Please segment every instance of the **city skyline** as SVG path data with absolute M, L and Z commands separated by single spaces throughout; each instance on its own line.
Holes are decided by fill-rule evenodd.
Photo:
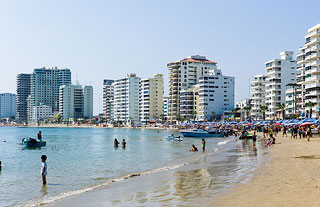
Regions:
M 265 73 L 264 63 L 273 58 L 282 51 L 294 51 L 296 57 L 299 47 L 304 46 L 304 37 L 308 29 L 320 22 L 315 14 L 320 3 L 316 1 L 308 1 L 314 5 L 302 18 L 297 14 L 305 3 L 300 1 L 282 2 L 273 1 L 263 2 L 256 2 L 252 1 L 227 3 L 216 1 L 204 1 L 198 4 L 164 1 L 160 3 L 151 3 L 147 1 L 143 1 L 120 3 L 100 1 L 83 2 L 73 1 L 66 2 L 62 1 L 48 2 L 30 1 L 26 2 L 14 1 L 2 1 L 0 9 L 0 22 L 3 31 L 0 52 L 1 59 L 0 66 L 2 74 L 0 78 L 0 93 L 16 93 L 16 76 L 20 73 L 30 73 L 36 68 L 47 67 L 70 68 L 73 74 L 72 81 L 73 85 L 78 80 L 83 85 L 92 85 L 94 89 L 94 115 L 102 112 L 102 79 L 118 79 L 129 73 L 135 73 L 142 78 L 148 78 L 157 73 L 164 73 L 165 95 L 168 95 L 168 71 L 166 64 L 191 55 L 204 55 L 209 59 L 217 62 L 225 75 L 236 76 L 236 102 L 249 96 L 249 79 L 256 74 Z

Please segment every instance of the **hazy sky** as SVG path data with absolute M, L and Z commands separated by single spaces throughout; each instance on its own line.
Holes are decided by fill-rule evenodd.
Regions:
M 142 78 L 150 77 L 156 73 L 163 73 L 165 77 L 165 91 L 168 84 L 168 71 L 166 64 L 172 61 L 179 60 L 193 54 L 205 55 L 209 59 L 217 62 L 219 67 L 225 75 L 236 76 L 236 101 L 249 96 L 249 80 L 254 74 L 265 73 L 264 62 L 279 57 L 280 52 L 286 50 L 292 50 L 296 53 L 299 47 L 304 45 L 304 38 L 308 28 L 320 23 L 320 0 L 262 1 L 217 1 L 141 0 L 114 1 L 100 0 L 56 0 L 52 1 L 38 0 L 0 0 L 0 92 L 7 92 L 16 93 L 16 74 L 21 73 L 31 73 L 34 68 L 47 67 L 71 68 L 73 84 L 78 79 L 81 84 L 93 85 L 94 89 L 94 115 L 102 111 L 102 79 L 121 79 L 128 73 L 135 73 Z

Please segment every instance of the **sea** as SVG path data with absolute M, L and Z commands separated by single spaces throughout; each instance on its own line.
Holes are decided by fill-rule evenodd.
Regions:
M 141 179 L 145 176 L 162 172 L 173 172 L 177 175 L 193 178 L 200 175 L 198 170 L 206 172 L 205 176 L 207 180 L 215 182 L 209 186 L 204 185 L 205 195 L 207 196 L 211 194 L 218 195 L 224 192 L 234 184 L 247 182 L 253 174 L 254 170 L 266 161 L 265 155 L 268 151 L 261 140 L 254 147 L 252 141 L 241 141 L 232 136 L 225 138 L 206 138 L 206 151 L 202 151 L 201 138 L 185 138 L 180 142 L 167 139 L 168 135 L 179 133 L 175 130 L 114 128 L 56 128 L 0 127 L 0 159 L 2 166 L 0 173 L 0 206 L 38 206 L 55 203 L 60 200 L 108 187 L 128 179 L 134 179 L 137 175 Z M 37 148 L 26 148 L 22 143 L 22 139 L 26 137 L 35 137 L 40 130 L 43 138 L 47 143 L 45 147 Z M 47 155 L 47 187 L 42 187 L 41 174 L 41 155 Z M 199 199 L 199 193 L 187 199 L 191 200 L 180 200 L 179 195 L 174 192 L 166 205 L 186 203 L 194 199 Z M 121 142 L 124 138 L 127 144 L 126 148 L 114 148 L 113 143 L 115 138 Z M 199 152 L 190 152 L 192 143 L 198 147 Z M 119 206 L 134 205 L 135 200 L 130 200 L 130 203 L 123 203 Z M 197 173 L 189 174 L 196 170 Z

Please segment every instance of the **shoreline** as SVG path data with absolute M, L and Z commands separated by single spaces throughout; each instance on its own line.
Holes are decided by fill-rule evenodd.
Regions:
M 290 136 L 284 137 L 279 133 L 276 144 L 269 148 L 270 153 L 266 156 L 272 159 L 254 171 L 254 175 L 247 183 L 234 185 L 231 189 L 224 194 L 220 196 L 215 200 L 208 203 L 208 206 L 228 207 L 226 206 L 240 207 L 244 206 L 248 207 L 259 206 L 263 207 L 276 206 L 320 206 L 319 196 L 320 194 L 320 180 L 318 177 L 320 169 L 320 136 L 315 134 L 309 143 L 306 139 L 291 139 Z

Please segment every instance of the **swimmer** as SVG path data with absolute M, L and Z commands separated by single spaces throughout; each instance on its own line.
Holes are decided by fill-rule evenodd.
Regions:
M 125 148 L 126 147 L 126 143 L 125 139 L 123 139 L 122 144 L 122 148 Z

